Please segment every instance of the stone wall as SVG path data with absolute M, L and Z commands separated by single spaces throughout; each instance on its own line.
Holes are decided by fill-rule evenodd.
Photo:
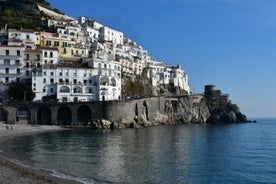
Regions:
M 86 125 L 92 125 L 96 128 L 121 128 L 155 126 L 153 125 L 166 124 L 195 123 L 202 123 L 239 122 L 243 122 L 247 121 L 245 116 L 240 112 L 238 107 L 230 101 L 221 100 L 209 101 L 214 98 L 208 94 L 208 98 L 202 94 L 198 94 L 196 95 L 190 95 L 170 97 L 155 97 L 118 101 L 93 102 L 77 103 L 70 103 L 34 104 L 19 104 L 1 105 L 2 113 L 6 115 L 5 120 L 8 123 L 18 123 L 17 116 L 18 108 L 26 108 L 29 113 L 28 122 L 30 124 L 34 124 L 49 123 L 53 125 L 69 125 L 73 126 Z M 219 99 L 218 94 L 215 99 Z M 46 121 L 41 121 L 41 120 L 49 119 Z

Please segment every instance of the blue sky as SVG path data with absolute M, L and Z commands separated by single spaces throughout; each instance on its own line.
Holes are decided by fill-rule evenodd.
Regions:
M 137 1 L 123 0 L 49 0 L 53 8 L 58 8 L 66 14 L 75 18 L 81 16 L 85 16 L 96 19 L 99 22 L 111 28 L 122 31 L 126 36 L 140 44 L 146 49 L 153 58 L 162 60 L 168 64 L 173 65 L 180 64 L 189 76 L 189 82 L 191 89 L 194 93 L 201 93 L 204 89 L 204 85 L 209 84 L 213 84 L 224 93 L 229 93 L 231 101 L 239 106 L 242 112 L 246 114 L 249 118 L 260 117 L 276 117 L 276 83 L 275 79 L 276 69 L 276 0 L 141 0 Z

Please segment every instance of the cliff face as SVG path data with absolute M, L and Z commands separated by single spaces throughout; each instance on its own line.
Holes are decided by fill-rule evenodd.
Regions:
M 231 103 L 227 94 L 221 94 L 220 90 L 213 89 L 213 85 L 210 91 L 207 85 L 204 94 L 179 96 L 177 97 L 155 97 L 128 101 L 123 103 L 119 103 L 113 106 L 112 103 L 108 111 L 108 116 L 105 118 L 109 121 L 101 120 L 92 121 L 92 127 L 99 129 L 120 128 L 136 128 L 152 126 L 163 124 L 206 123 L 237 123 L 248 122 L 246 116 L 241 113 L 237 105 Z
M 204 100 L 200 100 L 199 102 L 195 102 L 193 98 L 196 98 L 193 96 L 184 96 L 186 97 L 179 98 L 178 101 L 171 101 L 167 100 L 165 104 L 165 114 L 169 117 L 169 121 L 171 121 L 177 123 L 205 123 L 210 116 L 210 113 L 208 108 Z

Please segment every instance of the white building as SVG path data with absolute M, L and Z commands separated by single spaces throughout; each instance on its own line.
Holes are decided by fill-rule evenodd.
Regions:
M 99 38 L 100 40 L 98 41 L 109 41 L 115 44 L 123 44 L 124 36 L 122 32 L 115 30 L 104 26 L 100 28 L 100 33 Z
M 24 76 L 24 67 L 23 69 L 24 63 L 24 47 L 22 46 L 16 46 L 0 45 L 0 82 L 3 83 L 8 84 L 12 82 L 20 82 L 21 80 Z
M 174 87 L 179 87 L 179 88 L 184 90 L 188 92 L 189 95 L 190 93 L 190 88 L 188 84 L 188 74 L 183 70 L 182 70 L 180 65 L 175 66 L 177 67 L 171 67 L 172 69 L 170 79 L 171 77 L 170 81 L 174 84 Z
M 42 60 L 41 64 L 43 65 L 44 64 L 57 64 L 58 62 L 59 56 L 58 52 L 58 48 L 48 47 L 37 47 L 41 50 L 42 54 Z
M 19 30 L 13 29 L 9 29 L 8 32 L 8 45 L 17 45 L 19 46 L 23 44 L 26 48 L 34 49 L 35 47 L 35 34 L 33 30 L 29 30 L 25 29 Z
M 42 96 L 47 96 L 56 95 L 59 102 L 70 102 L 89 101 L 93 101 L 97 100 L 95 82 L 95 77 L 97 71 L 89 67 L 79 66 L 73 66 L 70 64 L 65 63 L 57 65 L 52 65 L 44 66 L 42 71 L 33 75 L 33 84 L 32 82 L 33 90 L 36 95 L 34 100 L 42 100 Z
M 57 95 L 56 96 L 59 102 L 69 102 L 90 101 L 119 100 L 121 93 L 121 76 L 120 67 L 119 63 L 115 62 L 105 62 L 99 59 L 94 61 L 90 61 L 89 64 L 91 66 L 86 66 L 80 63 L 75 63 L 64 61 L 59 63 L 55 65 L 51 64 L 44 64 L 42 70 L 38 70 L 33 74 L 32 79 L 32 88 L 36 95 L 33 101 L 41 100 L 45 96 Z
M 97 72 L 98 70 L 98 74 L 96 78 L 97 85 L 97 89 L 98 93 L 97 94 L 97 100 L 101 101 L 116 100 L 120 100 L 121 98 L 121 66 L 119 62 L 113 61 L 109 61 L 101 59 L 94 59 L 90 64 Z
M 167 65 L 160 61 L 156 61 L 152 60 L 149 63 L 148 61 L 148 66 L 150 70 L 148 74 L 148 77 L 152 79 L 152 85 L 156 87 L 159 85 L 166 85 L 171 84 L 175 87 L 177 87 L 181 89 L 186 91 L 189 95 L 190 93 L 190 89 L 188 83 L 188 77 L 187 73 L 183 70 L 182 70 L 180 65 L 178 65 L 175 67 L 171 67 Z

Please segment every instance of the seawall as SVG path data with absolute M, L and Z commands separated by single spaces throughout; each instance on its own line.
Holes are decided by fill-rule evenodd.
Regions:
M 236 105 L 225 99 L 225 97 L 210 100 L 210 95 L 207 99 L 204 94 L 194 94 L 196 95 L 191 95 L 167 97 L 162 96 L 128 100 L 116 101 L 92 102 L 72 103 L 18 103 L 1 105 L 0 107 L 1 117 L 0 115 L 1 120 L 9 124 L 22 124 L 45 125 L 85 126 L 90 126 L 96 128 L 134 128 L 158 125 L 161 124 L 199 123 L 216 123 L 243 122 L 247 121 L 246 116 L 241 113 Z

